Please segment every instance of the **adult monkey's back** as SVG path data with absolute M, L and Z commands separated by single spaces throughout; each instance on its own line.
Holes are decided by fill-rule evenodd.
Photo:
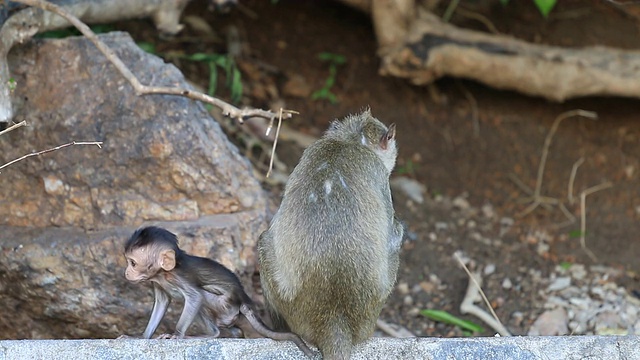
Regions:
M 319 347 L 325 359 L 349 359 L 353 345 L 371 337 L 380 312 L 395 283 L 403 232 L 401 224 L 395 220 L 389 184 L 389 177 L 396 161 L 395 125 L 387 127 L 366 111 L 332 123 L 325 135 L 307 149 L 289 178 L 282 203 L 268 230 L 261 235 L 258 245 L 261 269 L 261 280 L 267 307 L 277 328 L 287 328 Z

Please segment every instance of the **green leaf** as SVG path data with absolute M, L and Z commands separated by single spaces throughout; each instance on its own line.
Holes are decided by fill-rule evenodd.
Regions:
M 573 230 L 569 232 L 569 238 L 573 239 L 578 238 L 579 238 L 584 234 L 579 230 Z M 586 236 L 586 233 L 585 234 Z
M 319 60 L 330 62 L 336 64 L 342 64 L 346 63 L 346 57 L 342 55 L 330 53 L 328 52 L 323 52 L 318 55 Z
M 224 64 L 223 66 L 225 70 L 225 73 L 227 77 L 228 81 L 227 86 L 230 86 L 231 82 L 233 67 L 234 69 L 234 64 L 233 59 L 226 57 L 224 59 Z
M 314 100 L 322 99 L 326 98 L 327 89 L 323 88 L 316 91 L 311 94 L 311 99 Z
M 420 314 L 432 320 L 460 327 L 463 331 L 465 330 L 477 333 L 485 331 L 481 326 L 469 321 L 464 320 L 452 315 L 445 311 L 439 310 L 434 310 L 427 309 L 420 311 Z
M 534 2 L 538 9 L 545 18 L 547 18 L 550 12 L 556 4 L 557 0 L 534 0 Z
M 560 263 L 560 267 L 564 270 L 568 270 L 572 265 L 572 263 L 570 262 L 564 261 Z
M 214 54 L 200 53 L 193 53 L 195 54 L 185 55 L 184 57 L 185 59 L 193 61 L 215 61 L 219 56 Z
M 413 161 L 409 159 L 409 160 L 406 161 L 404 166 L 402 166 L 396 167 L 396 173 L 399 174 L 411 175 L 415 175 L 415 167 Z
M 506 6 L 509 2 L 509 0 L 500 0 L 500 3 L 504 6 Z
M 241 79 L 241 75 L 240 71 L 236 68 L 234 66 L 233 71 L 233 79 L 231 85 L 231 96 L 232 102 L 237 103 L 239 102 L 242 96 L 243 89 Z
M 34 37 L 38 38 L 53 39 L 57 39 L 64 38 L 72 36 L 78 36 L 82 34 L 77 30 L 78 29 L 72 28 L 70 29 L 52 30 L 38 34 Z
M 108 33 L 109 32 L 113 31 L 113 26 L 106 24 L 96 24 L 98 25 L 93 25 L 90 27 L 92 31 L 96 34 Z
M 329 91 L 327 93 L 327 99 L 328 99 L 330 103 L 335 104 L 339 103 L 338 102 L 337 96 Z
M 153 43 L 147 42 L 137 42 L 136 44 L 144 51 L 148 53 L 154 54 L 158 53 L 156 51 L 155 45 Z

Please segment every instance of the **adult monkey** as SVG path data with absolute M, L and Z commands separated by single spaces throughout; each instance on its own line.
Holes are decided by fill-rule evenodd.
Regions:
M 282 203 L 269 228 L 261 236 L 258 243 L 262 285 L 266 304 L 277 330 L 289 329 L 319 347 L 325 359 L 349 359 L 353 346 L 371 337 L 380 312 L 395 283 L 404 228 L 395 218 L 388 180 L 397 156 L 394 125 L 387 127 L 367 111 L 332 123 L 325 135 L 306 150 L 287 182 Z

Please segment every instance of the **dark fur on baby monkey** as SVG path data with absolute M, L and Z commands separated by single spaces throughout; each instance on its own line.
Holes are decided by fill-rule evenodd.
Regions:
M 349 359 L 353 345 L 368 339 L 373 333 L 378 316 L 395 283 L 404 228 L 395 218 L 389 184 L 389 176 L 395 164 L 397 154 L 394 125 L 387 127 L 368 111 L 333 122 L 324 136 L 305 150 L 299 163 L 289 177 L 282 202 L 268 229 L 261 236 L 258 243 L 262 285 L 266 304 L 277 329 L 289 329 L 319 347 L 325 359 Z
M 128 264 L 125 273 L 127 280 L 136 283 L 149 281 L 153 283 L 155 300 L 150 319 L 143 335 L 147 339 L 151 337 L 161 322 L 172 299 L 184 298 L 184 307 L 173 335 L 161 335 L 160 338 L 182 338 L 190 326 L 197 321 L 202 325 L 209 336 L 217 338 L 220 334 L 220 328 L 228 330 L 234 335 L 239 335 L 240 330 L 245 331 L 251 327 L 261 335 L 277 340 L 291 340 L 307 355 L 312 356 L 312 352 L 297 335 L 289 332 L 276 332 L 269 329 L 254 311 L 252 301 L 243 288 L 237 276 L 221 264 L 211 259 L 189 255 L 179 248 L 176 235 L 162 228 L 156 227 L 146 227 L 136 231 L 125 244 L 125 256 Z

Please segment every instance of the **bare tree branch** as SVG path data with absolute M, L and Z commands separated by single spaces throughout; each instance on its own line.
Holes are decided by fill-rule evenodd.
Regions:
M 131 85 L 139 96 L 143 95 L 156 94 L 173 95 L 186 97 L 190 99 L 204 102 L 219 107 L 224 115 L 237 120 L 242 123 L 245 120 L 254 117 L 258 117 L 272 120 L 278 115 L 270 110 L 255 109 L 240 109 L 220 99 L 212 97 L 203 93 L 182 88 L 172 87 L 159 87 L 143 85 L 130 70 L 114 52 L 114 51 L 98 38 L 96 34 L 83 22 L 63 8 L 43 0 L 14 0 L 16 2 L 45 10 L 56 14 L 66 19 L 97 47 Z M 285 118 L 290 118 L 292 114 L 284 113 Z
M 57 146 L 56 147 L 28 154 L 2 165 L 0 165 L 0 170 L 13 164 L 20 161 L 30 157 L 37 156 L 50 152 L 51 152 L 67 147 L 75 145 L 95 145 L 102 149 L 102 142 L 78 142 L 74 141 L 72 142 Z

